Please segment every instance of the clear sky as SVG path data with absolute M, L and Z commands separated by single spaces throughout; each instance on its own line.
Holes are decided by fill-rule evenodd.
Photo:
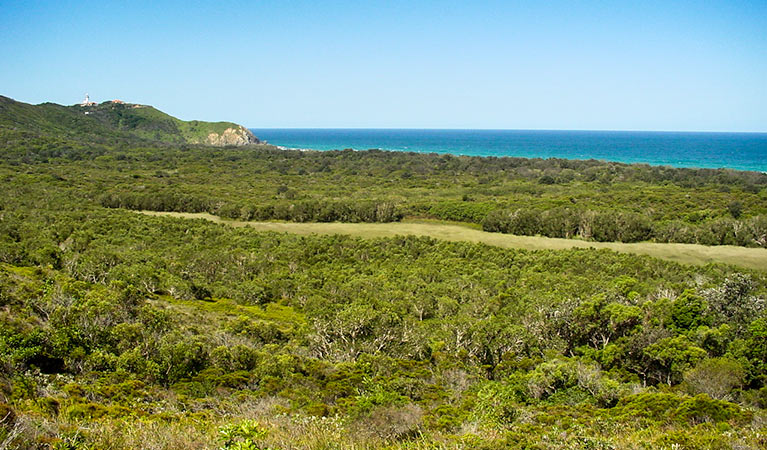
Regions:
M 151 104 L 182 119 L 231 120 L 252 127 L 348 127 L 767 131 L 767 1 L 479 1 L 148 1 L 0 1 L 0 94 L 31 103 L 51 101 L 68 105 L 79 102 L 87 91 L 95 101 L 114 99 Z

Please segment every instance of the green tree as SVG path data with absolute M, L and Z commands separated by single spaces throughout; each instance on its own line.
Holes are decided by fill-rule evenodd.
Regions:
M 707 315 L 708 306 L 702 297 L 698 295 L 692 290 L 685 290 L 673 303 L 671 309 L 671 320 L 674 327 L 681 330 L 689 330 L 694 329 L 701 325 L 707 325 L 711 323 Z
M 667 383 L 670 386 L 681 381 L 684 373 L 706 357 L 706 351 L 696 346 L 685 336 L 675 336 L 677 337 L 663 339 L 658 342 L 647 347 L 644 352 L 649 359 L 650 366 L 649 374 L 655 381 Z
M 598 295 L 589 301 L 585 301 L 573 311 L 573 321 L 571 325 L 571 333 L 582 341 L 597 349 L 603 349 L 614 339 L 630 334 L 640 323 L 642 310 L 638 307 L 614 302 L 608 302 L 604 295 Z

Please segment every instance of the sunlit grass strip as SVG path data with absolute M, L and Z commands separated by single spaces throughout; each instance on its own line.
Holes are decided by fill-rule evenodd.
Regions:
M 140 213 L 156 216 L 168 216 L 192 219 L 203 219 L 236 227 L 246 226 L 262 231 L 284 232 L 298 234 L 340 234 L 368 238 L 390 237 L 398 235 L 408 235 L 425 236 L 443 240 L 476 242 L 506 248 L 515 248 L 531 250 L 557 250 L 575 248 L 585 248 L 608 249 L 620 252 L 646 255 L 685 264 L 704 265 L 710 263 L 723 263 L 744 268 L 767 271 L 767 249 L 732 246 L 707 246 L 696 244 L 664 243 L 643 242 L 639 243 L 595 242 L 572 239 L 551 238 L 538 236 L 521 236 L 506 234 L 485 232 L 472 227 L 453 223 L 444 223 L 418 220 L 389 223 L 338 223 L 250 222 L 228 220 L 206 213 L 189 213 L 142 211 Z

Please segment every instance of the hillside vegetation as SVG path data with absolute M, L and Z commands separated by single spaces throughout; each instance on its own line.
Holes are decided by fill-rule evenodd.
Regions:
M 137 214 L 133 209 L 216 213 L 227 217 L 327 222 L 376 222 L 382 226 L 409 216 L 457 220 L 487 227 L 491 217 L 532 217 L 539 227 L 557 223 L 553 212 L 569 210 L 593 219 L 592 230 L 623 230 L 640 217 L 653 233 L 675 224 L 699 240 L 722 227 L 719 243 L 759 246 L 758 227 L 765 215 L 765 175 L 748 172 L 676 169 L 586 161 L 473 158 L 381 152 L 293 152 L 262 145 L 217 148 L 194 144 L 152 143 L 105 127 L 55 131 L 42 119 L 3 113 L 0 132 L 0 448 L 39 449 L 469 449 L 759 449 L 767 447 L 767 272 L 717 263 L 690 265 L 605 249 L 528 250 L 410 236 L 351 236 L 277 233 L 198 220 Z
M 241 126 L 230 122 L 183 121 L 160 111 L 150 106 L 111 101 L 91 106 L 72 105 L 66 106 L 50 103 L 31 105 L 0 96 L 0 128 L 9 136 L 19 134 L 25 137 L 34 136 L 41 136 L 59 139 L 66 138 L 89 143 L 98 142 L 133 142 L 138 141 L 183 144 L 240 145 L 254 143 L 258 143 L 258 139 L 248 130 Z

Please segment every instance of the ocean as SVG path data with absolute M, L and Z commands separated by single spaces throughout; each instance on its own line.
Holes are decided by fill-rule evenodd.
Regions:
M 721 168 L 767 172 L 767 133 L 652 132 L 615 131 L 477 130 L 412 129 L 251 129 L 257 137 L 271 144 L 288 148 L 321 150 L 348 149 L 362 150 L 373 149 L 427 153 L 448 153 L 457 155 L 540 158 L 590 159 L 680 167 Z

